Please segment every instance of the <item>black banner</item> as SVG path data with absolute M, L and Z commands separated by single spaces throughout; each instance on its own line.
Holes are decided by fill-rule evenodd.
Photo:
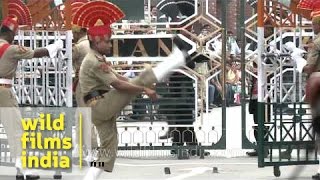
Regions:
M 113 42 L 113 50 L 111 55 L 109 56 L 120 57 L 126 57 L 131 56 L 142 57 L 140 56 L 149 57 L 166 56 L 171 53 L 172 49 L 172 38 L 139 38 L 135 39 L 129 38 L 131 39 L 113 39 L 112 44 Z M 189 50 L 193 47 L 187 43 L 186 44 Z

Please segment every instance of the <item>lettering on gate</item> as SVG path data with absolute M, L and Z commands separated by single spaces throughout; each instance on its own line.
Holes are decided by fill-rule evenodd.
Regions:
M 172 47 L 172 38 L 139 38 L 137 37 L 136 39 L 132 38 L 128 39 L 113 39 L 112 44 L 113 42 L 113 47 L 112 54 L 109 56 L 118 57 L 127 57 L 131 56 L 140 57 L 152 57 L 163 56 L 167 56 L 171 53 Z M 190 50 L 193 47 L 187 43 L 186 44 Z

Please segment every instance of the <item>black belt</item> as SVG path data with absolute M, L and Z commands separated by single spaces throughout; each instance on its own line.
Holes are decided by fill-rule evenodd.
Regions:
M 84 102 L 87 103 L 92 100 L 101 98 L 104 96 L 102 95 L 108 92 L 108 90 L 97 90 L 89 92 L 85 97 L 84 95 Z

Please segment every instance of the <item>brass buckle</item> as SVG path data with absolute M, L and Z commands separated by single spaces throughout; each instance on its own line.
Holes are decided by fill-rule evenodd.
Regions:
M 88 104 L 88 106 L 93 106 L 98 102 L 96 101 L 100 99 L 104 96 L 97 96 L 93 98 L 92 98 L 89 100 L 88 100 L 86 104 Z

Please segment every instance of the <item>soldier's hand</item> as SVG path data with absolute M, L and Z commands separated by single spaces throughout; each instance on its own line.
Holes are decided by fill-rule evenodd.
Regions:
M 49 45 L 45 47 L 48 51 L 49 55 L 50 58 L 54 58 L 57 54 L 59 50 L 60 51 L 63 47 L 63 41 L 59 39 L 60 40 L 55 41 L 53 44 L 49 44 Z
M 149 88 L 145 88 L 144 91 L 146 95 L 148 95 L 149 98 L 153 101 L 157 100 L 158 97 L 156 91 Z

